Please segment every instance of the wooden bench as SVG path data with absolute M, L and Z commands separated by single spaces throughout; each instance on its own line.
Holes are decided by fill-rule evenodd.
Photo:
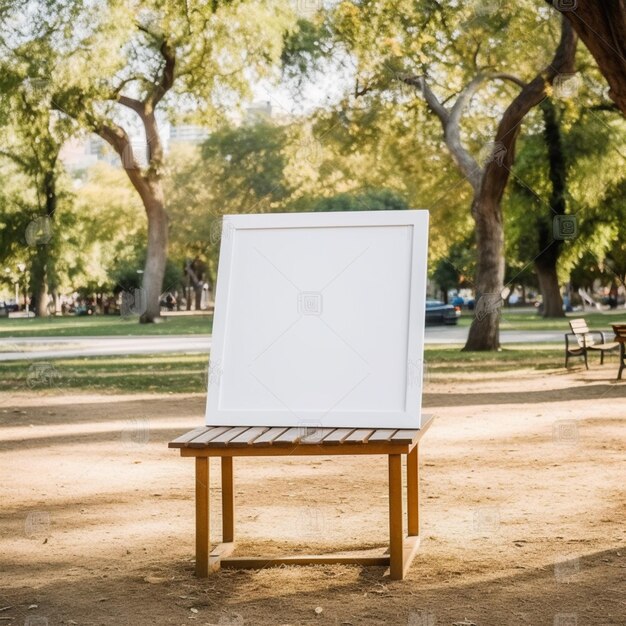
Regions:
M 420 439 L 432 423 L 432 416 L 422 416 L 422 428 L 413 430 L 351 428 L 221 427 L 223 426 L 197 428 L 171 441 L 168 447 L 180 449 L 181 457 L 194 457 L 196 477 L 195 495 L 196 521 L 196 575 L 202 578 L 222 567 L 239 568 L 262 568 L 275 565 L 352 564 L 389 567 L 391 579 L 403 579 L 419 545 L 418 447 Z M 232 556 L 235 544 L 234 457 L 247 456 L 312 456 L 317 455 L 387 455 L 389 482 L 389 551 L 377 556 L 324 555 L 286 556 L 277 558 Z M 222 543 L 210 550 L 209 487 L 209 460 L 213 457 L 221 457 L 222 525 Z M 403 531 L 402 455 L 406 455 L 407 479 L 407 537 Z
M 615 334 L 615 341 L 618 342 L 620 349 L 620 362 L 617 379 L 620 380 L 622 375 L 622 371 L 626 368 L 626 324 L 613 324 L 612 327 Z
M 603 365 L 604 353 L 608 351 L 616 350 L 620 344 L 616 341 L 612 342 L 606 342 L 604 331 L 591 331 L 588 327 L 586 321 L 582 318 L 571 320 L 569 324 L 572 333 L 565 333 L 565 367 L 568 368 L 568 359 L 573 356 L 583 356 L 586 369 L 589 369 L 587 355 L 588 351 L 599 351 L 601 356 L 599 362 Z M 570 337 L 576 338 L 576 344 L 570 348 Z M 594 335 L 600 338 L 600 343 L 596 343 Z

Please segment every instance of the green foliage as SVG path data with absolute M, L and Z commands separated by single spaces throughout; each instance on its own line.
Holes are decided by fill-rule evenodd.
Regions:
M 109 283 L 108 287 L 110 291 L 117 294 L 122 291 L 130 291 L 142 287 L 142 275 L 146 257 L 146 251 L 145 247 L 136 247 L 131 255 L 126 257 L 122 257 L 115 260 L 108 273 Z M 161 289 L 162 293 L 182 289 L 183 281 L 183 275 L 182 262 L 176 263 L 173 259 L 169 258 L 166 265 L 165 275 Z
M 202 147 L 202 157 L 204 162 L 210 166 L 215 175 L 213 187 L 218 187 L 218 193 L 224 200 L 238 196 L 237 200 L 245 202 L 237 207 L 239 212 L 248 212 L 255 208 L 251 205 L 262 200 L 271 205 L 282 200 L 288 196 L 290 189 L 283 177 L 287 159 L 284 150 L 286 142 L 286 130 L 273 124 L 260 122 L 236 127 L 223 127 L 211 134 Z M 245 186 L 245 193 L 250 199 L 246 201 L 241 195 L 241 188 Z M 226 205 L 223 212 L 229 212 Z
M 567 282 L 571 274 L 573 284 L 590 288 L 596 278 L 610 283 L 610 258 L 619 258 L 626 222 L 623 206 L 624 184 L 623 162 L 626 151 L 626 123 L 616 111 L 594 110 L 593 97 L 586 85 L 578 95 L 575 102 L 555 100 L 562 136 L 567 172 L 566 212 L 576 216 L 578 235 L 574 240 L 564 242 L 559 262 L 559 272 L 562 282 Z M 540 113 L 536 112 L 531 115 L 529 122 L 530 129 L 521 140 L 506 203 L 507 262 L 523 278 L 541 250 L 538 237 L 540 227 L 551 230 L 553 216 L 549 203 L 551 188 L 548 178 L 547 152 Z M 525 277 L 526 284 L 531 284 L 532 276 Z
M 306 78 L 312 75 L 323 67 L 323 61 L 331 53 L 332 37 L 329 25 L 323 21 L 312 21 L 299 18 L 295 28 L 286 34 L 281 57 L 283 72 L 287 77 L 294 78 L 300 83 Z
M 326 198 L 322 198 L 312 202 L 310 209 L 317 212 L 332 211 L 361 211 L 384 210 L 404 210 L 410 208 L 405 199 L 401 197 L 393 191 L 388 189 L 366 189 L 368 190 L 346 193 L 342 193 Z
M 467 237 L 464 241 L 452 243 L 446 256 L 437 261 L 432 272 L 432 278 L 440 288 L 444 292 L 462 287 L 472 287 L 471 278 L 475 272 L 476 257 L 472 237 Z

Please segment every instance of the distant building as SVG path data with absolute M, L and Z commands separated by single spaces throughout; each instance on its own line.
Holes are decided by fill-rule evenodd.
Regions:
M 104 162 L 115 167 L 120 167 L 125 160 L 129 163 L 136 162 L 141 168 L 148 166 L 148 147 L 142 134 L 138 131 L 132 134 L 130 138 L 133 160 L 130 159 L 130 152 L 121 158 L 106 141 L 96 134 L 90 134 L 71 139 L 65 143 L 61 151 L 61 160 L 70 173 L 87 169 L 99 162 Z M 205 141 L 210 135 L 209 130 L 201 126 L 189 124 L 182 124 L 169 126 L 169 141 L 164 138 L 164 147 L 166 151 L 173 144 L 187 144 L 198 145 Z M 272 107 L 270 101 L 256 101 L 246 108 L 244 118 L 245 123 L 252 123 L 269 120 L 272 116 Z
M 72 138 L 64 144 L 60 152 L 60 159 L 69 172 L 85 169 L 97 163 L 98 157 L 90 151 L 89 140 L 84 138 Z
M 202 127 L 194 125 L 179 125 L 170 127 L 170 134 L 169 138 L 170 144 L 175 143 L 184 143 L 197 144 L 201 143 L 207 139 L 209 135 L 208 130 Z
M 251 104 L 246 110 L 245 122 L 250 123 L 260 122 L 269 120 L 272 116 L 272 109 L 270 101 L 258 101 Z

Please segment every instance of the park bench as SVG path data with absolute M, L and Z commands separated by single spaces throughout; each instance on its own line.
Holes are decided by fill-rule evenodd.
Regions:
M 418 448 L 420 440 L 432 422 L 432 416 L 423 416 L 421 429 L 391 429 L 283 427 L 199 427 L 171 441 L 168 447 L 180 449 L 181 456 L 195 458 L 195 470 L 196 576 L 205 577 L 221 568 L 256 569 L 281 565 L 356 564 L 367 566 L 388 566 L 391 580 L 403 579 L 419 546 L 419 515 Z M 232 556 L 235 548 L 234 458 L 257 456 L 307 457 L 317 455 L 386 455 L 388 460 L 389 516 L 389 549 L 384 553 L 372 556 L 351 556 L 346 554 L 285 556 L 272 558 L 260 557 Z M 213 456 L 221 458 L 222 542 L 210 549 L 210 523 L 209 476 L 210 460 Z M 403 530 L 402 455 L 406 456 L 407 536 Z
M 568 368 L 568 361 L 570 357 L 583 357 L 586 369 L 589 369 L 587 355 L 588 351 L 596 351 L 600 352 L 600 363 L 603 364 L 604 357 L 604 353 L 608 351 L 616 350 L 620 344 L 616 341 L 608 342 L 606 340 L 604 331 L 591 331 L 583 318 L 577 318 L 569 322 L 571 333 L 565 333 L 565 367 Z M 570 345 L 571 337 L 575 338 L 576 342 Z M 601 338 L 598 344 L 594 336 Z
M 613 324 L 612 327 L 615 334 L 615 341 L 619 342 L 620 352 L 620 362 L 617 379 L 621 379 L 622 372 L 626 367 L 626 324 Z

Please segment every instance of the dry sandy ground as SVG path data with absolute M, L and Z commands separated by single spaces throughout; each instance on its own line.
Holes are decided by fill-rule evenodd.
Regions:
M 425 404 L 438 418 L 421 445 L 422 545 L 406 581 L 391 582 L 383 569 L 335 566 L 221 572 L 204 581 L 193 576 L 193 462 L 165 446 L 172 437 L 202 423 L 202 396 L 132 396 L 17 394 L 0 396 L 0 475 L 2 479 L 0 558 L 0 610 L 1 624 L 39 626 L 57 624 L 103 625 L 194 624 L 249 625 L 310 624 L 401 624 L 409 626 L 449 626 L 453 624 L 578 626 L 626 624 L 626 381 L 615 384 L 613 365 L 586 372 L 523 372 L 429 383 Z M 383 546 L 387 536 L 386 466 L 383 458 L 313 457 L 305 460 L 248 459 L 237 462 L 238 554 L 308 552 Z M 218 465 L 212 466 L 213 493 L 218 496 Z M 220 513 L 216 506 L 214 528 L 216 541 Z

